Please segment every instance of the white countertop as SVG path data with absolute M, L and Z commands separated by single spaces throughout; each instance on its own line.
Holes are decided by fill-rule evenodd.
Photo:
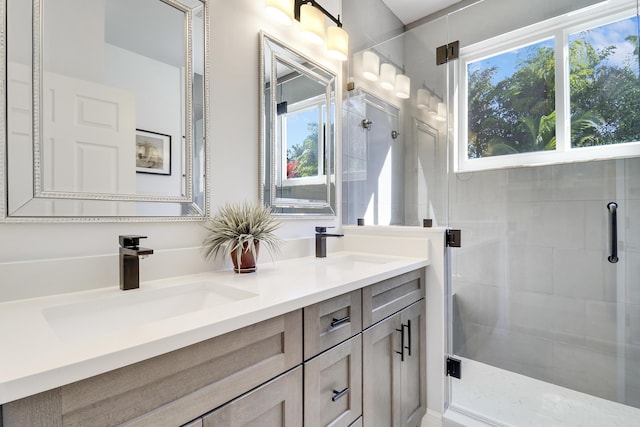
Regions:
M 125 366 L 223 334 L 377 282 L 428 265 L 428 259 L 343 251 L 330 254 L 322 259 L 311 257 L 260 264 L 256 273 L 236 274 L 231 271 L 223 271 L 145 282 L 137 290 L 121 291 L 117 286 L 88 291 L 15 301 L 0 304 L 0 404 L 8 402 Z M 93 321 L 77 322 L 64 317 L 65 307 L 86 307 L 90 319 L 92 307 L 102 308 L 103 301 L 119 302 L 126 298 L 145 301 L 145 297 L 155 292 L 200 282 L 236 291 L 246 298 L 215 307 L 189 310 L 170 317 L 140 323 L 133 319 L 128 323 L 130 315 L 139 313 L 128 311 L 125 319 L 117 318 L 127 326 L 100 325 Z M 51 315 L 59 320 L 57 326 L 52 324 Z M 140 303 L 140 314 L 144 315 L 144 304 Z M 61 334 L 59 327 L 67 332 Z

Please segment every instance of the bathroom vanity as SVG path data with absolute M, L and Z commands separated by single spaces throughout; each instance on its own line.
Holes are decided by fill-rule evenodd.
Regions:
M 40 334 L 39 343 L 19 344 L 18 334 L 4 337 L 10 354 L 0 356 L 1 371 L 2 427 L 114 425 L 147 426 L 289 426 L 352 425 L 419 426 L 426 409 L 425 270 L 429 259 L 340 252 L 323 259 L 305 258 L 261 265 L 257 274 L 239 275 L 227 271 L 140 284 L 142 289 L 133 291 L 101 290 L 5 303 L 0 318 L 22 312 L 23 335 Z M 169 301 L 186 306 L 197 301 L 202 305 L 168 317 L 159 316 L 155 307 Z M 134 308 L 152 313 L 147 319 Z M 126 320 L 119 326 L 110 326 L 122 317 Z M 128 300 L 138 298 L 130 312 Z M 29 310 L 39 318 L 27 319 Z M 10 374 L 4 368 L 15 367 Z

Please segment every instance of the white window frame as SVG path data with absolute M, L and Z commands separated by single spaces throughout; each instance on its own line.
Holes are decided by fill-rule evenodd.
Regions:
M 453 110 L 458 118 L 458 131 L 454 140 L 454 172 L 466 172 L 518 167 L 633 157 L 640 156 L 640 141 L 589 147 L 571 147 L 570 128 L 570 107 L 568 39 L 569 35 L 586 29 L 604 25 L 637 15 L 636 1 L 623 1 L 614 6 L 605 6 L 574 14 L 567 14 L 477 43 L 461 49 L 460 58 L 454 67 L 457 96 Z M 468 85 L 467 64 L 491 57 L 551 38 L 555 39 L 555 73 L 556 95 L 555 103 L 556 115 L 556 150 L 551 150 L 468 159 Z

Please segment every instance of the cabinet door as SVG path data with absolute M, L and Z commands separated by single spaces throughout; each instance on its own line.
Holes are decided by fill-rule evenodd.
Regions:
M 204 427 L 300 427 L 302 423 L 302 368 L 299 367 L 232 401 L 202 418 Z
M 401 335 L 402 331 L 400 314 L 398 313 L 375 325 L 363 332 L 363 421 L 365 427 L 383 427 L 400 426 L 402 416 L 400 406 L 401 375 L 400 371 L 401 357 Z
M 358 290 L 332 298 L 304 308 L 304 359 L 307 360 L 361 332 L 362 328 L 361 291 Z
M 404 309 L 400 314 L 405 336 L 405 343 L 404 360 L 401 364 L 401 383 L 402 427 L 419 427 L 426 412 L 426 344 L 425 301 L 424 299 Z
M 361 415 L 362 411 L 362 338 L 360 334 L 304 363 L 305 375 L 305 409 L 304 413 L 305 427 L 325 426 L 340 427 L 347 427 Z

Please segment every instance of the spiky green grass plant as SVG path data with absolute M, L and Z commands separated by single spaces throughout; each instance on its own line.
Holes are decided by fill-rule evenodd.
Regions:
M 274 233 L 281 225 L 271 214 L 270 208 L 255 203 L 245 202 L 243 203 L 229 203 L 219 208 L 216 214 L 205 222 L 204 227 L 209 231 L 203 242 L 203 250 L 206 261 L 217 256 L 221 251 L 225 255 L 229 255 L 235 251 L 239 261 L 246 243 L 246 250 L 250 250 L 256 260 L 257 258 L 255 241 L 263 243 L 272 255 L 278 254 L 281 241 Z

